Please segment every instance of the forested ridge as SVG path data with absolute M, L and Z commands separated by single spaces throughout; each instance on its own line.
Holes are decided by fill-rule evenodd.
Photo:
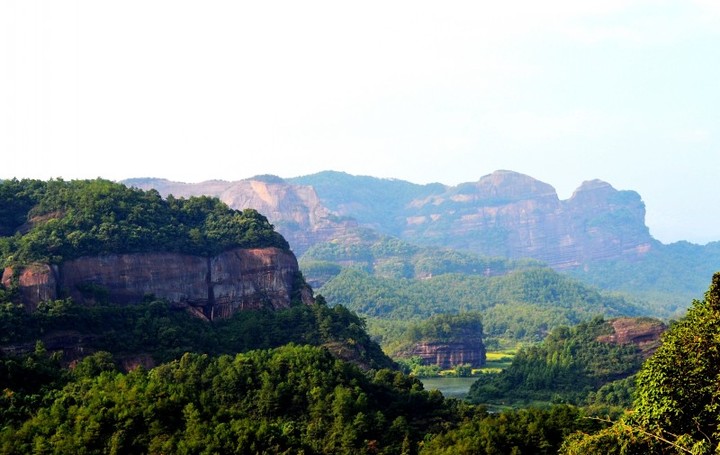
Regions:
M 116 253 L 159 252 L 175 252 L 209 256 L 234 247 L 277 247 L 289 250 L 287 242 L 273 228 L 266 217 L 251 209 L 240 211 L 230 209 L 216 198 L 205 197 L 177 198 L 169 197 L 164 200 L 156 190 L 144 191 L 101 179 L 64 181 L 60 179 L 47 181 L 13 179 L 0 182 L 0 254 L 4 265 L 33 262 L 57 263 L 78 257 Z
M 469 399 L 479 403 L 509 404 L 537 401 L 551 401 L 581 404 L 589 400 L 613 405 L 630 406 L 632 390 L 618 390 L 617 385 L 630 386 L 627 382 L 617 383 L 612 390 L 608 384 L 633 376 L 639 369 L 644 359 L 638 346 L 629 343 L 623 344 L 600 341 L 601 336 L 613 333 L 610 323 L 599 316 L 589 321 L 570 327 L 562 326 L 555 329 L 539 344 L 525 347 L 520 350 L 509 367 L 500 373 L 482 375 L 470 390 Z M 604 386 L 608 386 L 601 392 L 595 393 Z
M 720 345 L 720 274 L 716 274 L 704 300 L 694 302 L 687 316 L 672 324 L 656 353 L 644 362 L 634 346 L 601 342 L 597 337 L 607 335 L 607 320 L 597 315 L 634 312 L 624 300 L 605 296 L 547 269 L 526 264 L 501 276 L 436 274 L 420 281 L 396 276 L 373 276 L 364 266 L 341 268 L 323 291 L 332 291 L 335 280 L 348 304 L 327 305 L 320 295 L 313 306 L 294 301 L 288 309 L 277 311 L 246 311 L 222 321 L 206 322 L 151 296 L 139 304 L 121 306 L 106 302 L 83 307 L 68 299 L 43 302 L 31 312 L 17 302 L 17 288 L 0 286 L 0 453 L 145 453 L 534 454 L 716 453 L 720 446 L 717 385 Z M 140 191 L 99 179 L 87 181 L 6 181 L 0 184 L 0 251 L 5 266 L 40 261 L 55 263 L 84 255 L 126 252 L 167 251 L 209 255 L 226 248 L 266 246 L 288 247 L 263 216 L 253 211 L 235 212 L 212 198 L 162 199 L 157 193 Z M 410 342 L 425 339 L 454 342 L 462 331 L 541 343 L 522 348 L 506 372 L 482 376 L 472 390 L 476 404 L 444 398 L 438 391 L 425 391 L 420 381 L 397 370 L 366 332 L 364 314 L 403 325 L 395 334 Z M 544 406 L 488 411 L 484 404 L 514 398 L 516 406 L 544 401 Z M 150 357 L 153 363 L 135 367 L 137 359 Z M 69 339 L 79 349 L 66 349 Z

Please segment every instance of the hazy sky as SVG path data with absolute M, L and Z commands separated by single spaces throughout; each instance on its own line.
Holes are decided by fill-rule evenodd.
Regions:
M 352 173 L 449 184 L 475 180 L 497 169 L 514 169 L 553 185 L 564 200 L 585 180 L 601 178 L 617 188 L 638 190 L 645 202 L 651 234 L 666 243 L 684 238 L 700 244 L 720 237 L 720 1 L 553 0 L 492 2 L 294 1 L 56 1 L 0 1 L 0 178 L 123 178 L 151 176 L 191 182 L 213 179 L 235 180 L 266 173 L 289 177 L 331 169 Z

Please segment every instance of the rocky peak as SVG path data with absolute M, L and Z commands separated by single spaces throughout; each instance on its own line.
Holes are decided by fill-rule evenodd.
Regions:
M 460 185 L 460 187 L 473 186 L 479 199 L 497 199 L 509 202 L 548 197 L 557 199 L 557 195 L 555 189 L 550 185 L 523 174 L 512 171 L 504 170 L 499 170 L 481 178 L 476 184 L 470 184 Z

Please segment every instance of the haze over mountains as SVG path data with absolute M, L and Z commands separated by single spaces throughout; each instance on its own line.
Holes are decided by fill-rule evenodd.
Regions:
M 420 185 L 400 180 L 358 176 L 332 171 L 288 179 L 271 176 L 258 176 L 234 182 L 216 180 L 191 184 L 151 178 L 125 180 L 125 184 L 145 189 L 154 188 L 164 196 L 186 197 L 194 195 L 216 196 L 235 209 L 252 207 L 265 214 L 287 240 L 299 258 L 308 248 L 323 242 L 342 242 L 353 237 L 349 233 L 360 226 L 419 245 L 449 248 L 485 256 L 537 259 L 558 270 L 566 271 L 607 289 L 642 291 L 661 290 L 682 295 L 685 302 L 688 296 L 700 297 L 708 277 L 720 266 L 720 242 L 714 242 L 704 246 L 680 242 L 666 246 L 652 237 L 645 223 L 645 205 L 636 191 L 619 191 L 606 181 L 594 180 L 582 182 L 569 199 L 561 200 L 552 186 L 526 175 L 502 169 L 472 182 L 451 186 L 436 184 Z
M 143 189 L 156 189 L 164 196 L 171 194 L 177 197 L 197 195 L 217 196 L 233 208 L 255 208 L 268 217 L 288 240 L 299 256 L 312 244 L 330 239 L 359 224 L 418 244 L 439 246 L 474 252 L 482 255 L 515 258 L 529 257 L 541 260 L 556 268 L 576 267 L 589 261 L 627 256 L 638 257 L 650 251 L 655 243 L 644 223 L 645 210 L 639 194 L 631 191 L 617 191 L 610 184 L 596 180 L 583 183 L 569 200 L 561 201 L 552 186 L 525 175 L 509 171 L 498 171 L 475 182 L 449 186 L 439 184 L 419 185 L 404 181 L 352 176 L 347 174 L 329 171 L 286 180 L 270 176 L 261 176 L 235 182 L 213 181 L 191 184 L 155 179 L 135 179 L 124 182 Z

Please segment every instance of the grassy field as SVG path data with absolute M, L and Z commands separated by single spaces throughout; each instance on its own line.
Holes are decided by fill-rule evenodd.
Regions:
M 473 374 L 488 373 L 498 373 L 509 366 L 517 352 L 517 349 L 504 349 L 506 350 L 494 351 L 490 351 L 486 353 L 486 364 L 482 368 L 473 370 Z

